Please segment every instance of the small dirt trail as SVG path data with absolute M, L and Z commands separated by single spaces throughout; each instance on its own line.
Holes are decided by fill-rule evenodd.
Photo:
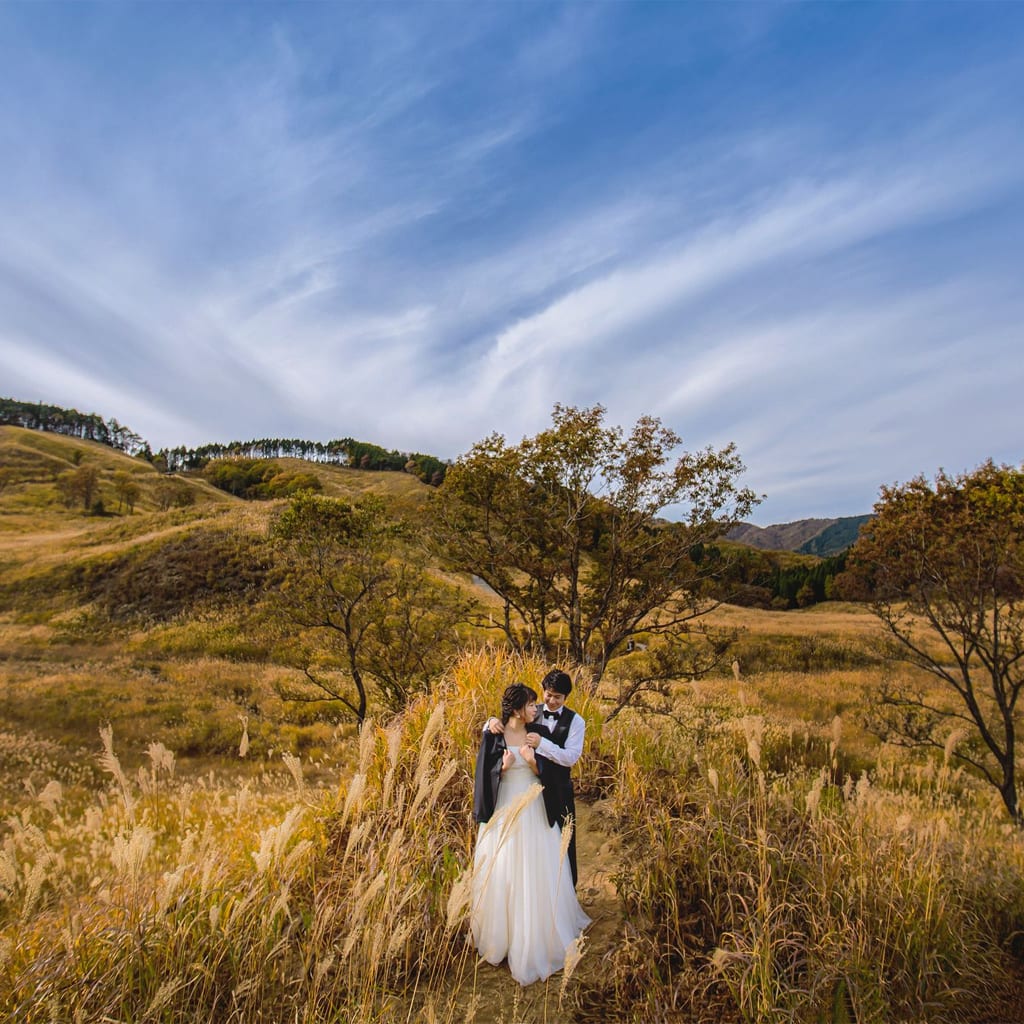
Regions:
M 480 961 L 453 1001 L 457 1009 L 450 1019 L 455 1023 L 471 1020 L 477 1024 L 567 1024 L 572 1020 L 571 991 L 574 981 L 602 972 L 604 955 L 619 941 L 623 917 L 613 877 L 620 870 L 622 854 L 620 844 L 611 827 L 610 815 L 606 801 L 588 804 L 577 801 L 578 824 L 577 845 L 580 876 L 577 890 L 581 905 L 593 921 L 586 933 L 583 956 L 568 984 L 565 1001 L 560 999 L 564 973 L 560 971 L 545 981 L 522 987 L 511 976 L 506 965 L 494 966 Z

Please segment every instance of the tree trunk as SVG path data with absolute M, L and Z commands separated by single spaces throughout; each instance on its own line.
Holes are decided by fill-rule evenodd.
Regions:
M 1024 827 L 1024 816 L 1022 816 L 1018 801 L 1016 781 L 1012 766 L 1008 769 L 1004 765 L 1003 770 L 1004 781 L 999 788 L 1005 806 L 1013 821 L 1020 827 Z

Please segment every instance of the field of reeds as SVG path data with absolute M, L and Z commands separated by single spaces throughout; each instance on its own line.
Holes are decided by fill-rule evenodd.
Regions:
M 520 990 L 503 969 L 478 963 L 467 938 L 467 880 L 472 858 L 471 769 L 480 726 L 510 680 L 538 681 L 546 667 L 494 649 L 465 653 L 433 695 L 420 698 L 400 717 L 332 735 L 317 765 L 291 752 L 261 755 L 241 774 L 240 747 L 216 769 L 182 771 L 171 748 L 154 740 L 134 771 L 123 766 L 116 733 L 104 728 L 56 780 L 44 781 L 47 749 L 20 752 L 28 784 L 6 820 L 0 855 L 0 1005 L 5 1019 L 20 1021 L 854 1021 L 1012 1021 L 1021 1019 L 1020 950 L 1024 919 L 1024 843 L 986 791 L 947 760 L 914 762 L 896 750 L 868 745 L 843 715 L 802 721 L 773 709 L 781 691 L 809 681 L 776 676 L 762 699 L 757 678 L 684 685 L 675 720 L 651 720 L 626 713 L 605 726 L 598 700 L 576 700 L 588 723 L 588 748 L 579 769 L 582 902 L 596 920 L 577 963 L 545 984 Z M 3 750 L 8 771 L 17 741 L 8 733 Z M 844 679 L 815 679 L 823 692 Z
M 865 608 L 830 603 L 791 613 L 720 607 L 713 623 L 740 630 L 733 669 L 671 687 L 671 715 L 623 711 L 612 719 L 614 676 L 598 694 L 574 693 L 572 703 L 587 720 L 587 746 L 578 768 L 581 901 L 594 922 L 572 962 L 547 982 L 520 990 L 504 968 L 479 963 L 468 939 L 467 904 L 474 835 L 470 814 L 473 762 L 481 725 L 510 681 L 538 682 L 549 666 L 486 646 L 467 647 L 434 688 L 395 717 L 378 716 L 359 730 L 329 705 L 299 705 L 281 697 L 293 668 L 280 658 L 280 638 L 264 609 L 237 592 L 206 586 L 212 601 L 173 615 L 156 599 L 186 589 L 195 566 L 252 559 L 267 509 L 226 499 L 132 516 L 93 519 L 54 508 L 30 474 L 0 501 L 0 1017 L 19 1022 L 245 1022 L 651 1022 L 940 1022 L 978 1024 L 1024 1020 L 1024 837 L 1006 820 L 997 796 L 956 763 L 954 738 L 943 756 L 921 756 L 881 744 L 864 726 L 879 683 L 888 674 L 877 626 Z M 132 606 L 134 615 L 113 620 L 104 602 Z M 45 458 L 67 457 L 59 442 Z

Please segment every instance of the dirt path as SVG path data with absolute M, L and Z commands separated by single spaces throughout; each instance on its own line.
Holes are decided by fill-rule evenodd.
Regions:
M 579 825 L 577 845 L 580 874 L 577 890 L 582 906 L 593 922 L 587 930 L 583 956 L 576 969 L 575 977 L 602 971 L 602 959 L 618 940 L 621 933 L 622 915 L 613 878 L 621 863 L 621 847 L 610 829 L 604 803 L 586 804 L 577 802 Z M 475 976 L 457 999 L 458 1010 L 452 1019 L 457 1022 L 471 1019 L 477 1024 L 568 1024 L 572 1011 L 559 1005 L 563 976 L 560 971 L 544 982 L 522 987 L 512 978 L 506 966 L 494 966 L 480 961 Z

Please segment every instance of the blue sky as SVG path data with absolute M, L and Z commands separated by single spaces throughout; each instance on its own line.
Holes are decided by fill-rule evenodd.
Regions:
M 745 483 L 768 496 L 753 520 L 763 523 L 868 512 L 882 484 L 993 459 L 1022 462 L 1024 275 L 1024 4 L 316 3 L 79 3 L 0 3 L 0 394 L 114 415 L 159 447 L 266 436 L 358 438 L 452 458 L 494 430 L 514 441 L 547 425 L 553 404 L 605 405 L 609 421 L 628 427 L 645 412 L 675 428 L 689 449 L 735 441 L 748 468 Z

